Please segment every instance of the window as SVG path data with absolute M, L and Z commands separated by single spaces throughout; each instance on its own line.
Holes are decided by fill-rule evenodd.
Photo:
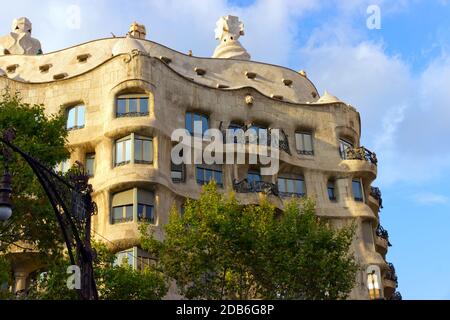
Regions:
M 149 99 L 147 95 L 143 94 L 130 94 L 126 95 L 122 95 L 117 98 L 116 103 L 116 117 L 134 117 L 145 116 L 149 115 Z
M 207 184 L 211 181 L 214 180 L 219 187 L 223 187 L 222 170 L 221 166 L 215 165 L 203 165 L 201 166 L 197 166 L 196 169 L 196 176 L 197 182 L 199 185 L 203 185 Z
M 68 172 L 70 168 L 70 159 L 66 159 L 66 160 L 56 165 L 54 169 L 57 172 L 62 173 L 64 174 Z
M 340 139 L 339 143 L 339 148 L 340 154 L 342 159 L 345 160 L 347 159 L 347 150 L 349 149 L 353 149 L 354 147 L 354 145 L 352 143 L 342 139 Z
M 181 183 L 185 181 L 185 164 L 175 165 L 172 161 L 171 164 L 171 177 L 173 182 L 176 183 Z
M 228 128 L 228 129 L 233 136 L 233 139 L 234 143 L 237 143 L 241 141 L 241 143 L 245 143 L 245 126 L 241 124 L 235 123 L 231 123 Z M 227 142 L 227 137 L 224 137 L 225 143 Z
M 154 193 L 152 192 L 136 188 L 114 194 L 112 201 L 112 224 L 135 221 L 136 219 L 139 221 L 146 221 L 151 223 L 155 223 L 154 202 Z
M 305 189 L 306 190 L 304 181 L 303 177 L 294 178 L 280 177 L 278 179 L 278 187 L 280 195 L 284 197 L 292 197 L 290 196 L 302 197 L 306 195 Z
M 352 186 L 354 198 L 355 201 L 362 202 L 364 201 L 363 195 L 362 184 L 360 180 L 353 180 L 352 182 Z
M 116 266 L 121 266 L 128 265 L 133 268 L 134 268 L 134 263 L 135 257 L 133 248 L 127 250 L 116 253 L 116 257 L 113 265 Z
M 335 191 L 336 185 L 334 181 L 328 181 L 327 185 L 328 195 L 330 201 L 335 201 L 337 200 L 336 195 L 336 189 Z
M 153 154 L 153 150 L 152 139 L 140 136 L 135 136 L 135 141 L 134 139 L 135 147 L 134 145 L 135 155 L 135 163 L 147 164 L 151 164 L 152 162 Z
M 197 113 L 187 112 L 185 116 L 185 124 L 186 128 L 190 134 L 191 135 L 197 137 L 202 137 L 206 134 L 205 133 L 209 128 L 209 121 L 207 116 Z
M 262 180 L 262 179 L 261 175 L 259 171 L 256 171 L 252 170 L 254 171 L 249 171 L 247 174 L 247 181 L 252 184 L 255 183 L 261 182 Z
M 85 106 L 83 105 L 78 105 L 73 107 L 72 107 L 67 110 L 67 120 L 66 129 L 69 130 L 75 130 L 84 128 L 85 124 Z
M 124 165 L 131 163 L 142 164 L 149 164 L 153 163 L 153 143 L 152 138 L 144 137 L 133 134 L 124 138 L 123 138 L 116 141 L 115 152 L 115 166 L 119 166 Z
M 295 134 L 297 150 L 299 154 L 304 155 L 314 155 L 313 141 L 313 137 L 311 133 L 297 133 Z
M 89 177 L 93 177 L 95 174 L 95 153 L 90 153 L 92 154 L 87 154 L 86 157 L 85 165 L 86 173 L 87 173 Z
M 259 125 L 251 125 L 247 131 L 249 135 L 248 138 L 249 143 L 255 144 L 261 144 L 265 142 L 265 144 L 269 145 L 270 143 L 270 139 L 268 130 L 266 127 Z M 256 133 L 256 137 L 252 135 L 255 135 Z M 256 139 L 256 141 L 255 142 L 255 137 Z
M 116 257 L 113 266 L 121 266 L 128 265 L 135 270 L 142 271 L 147 267 L 151 265 L 152 261 L 150 254 L 137 247 L 134 247 L 127 250 L 116 253 Z

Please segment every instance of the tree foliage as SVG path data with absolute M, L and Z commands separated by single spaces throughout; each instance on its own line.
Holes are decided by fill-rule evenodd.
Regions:
M 260 205 L 241 206 L 233 195 L 225 196 L 219 193 L 214 184 L 206 186 L 199 200 L 190 200 L 185 204 L 183 216 L 176 209 L 172 210 L 169 223 L 165 227 L 165 240 L 160 242 L 146 232 L 146 228 L 141 228 L 142 247 L 159 258 L 159 266 L 164 273 L 176 282 L 181 294 L 191 299 L 345 299 L 355 284 L 357 266 L 350 248 L 355 228 L 351 226 L 336 230 L 316 216 L 314 203 L 310 200 L 292 201 L 287 204 L 284 212 L 280 213 L 266 200 L 262 200 Z
M 13 155 L 13 160 L 9 162 L 9 167 L 13 177 L 13 192 L 12 196 L 13 210 L 13 215 L 5 226 L 0 227 L 0 252 L 5 250 L 10 245 L 16 246 L 20 245 L 20 241 L 25 242 L 46 255 L 59 254 L 62 241 L 61 233 L 56 220 L 54 212 L 42 188 L 32 170 L 24 160 L 19 155 Z M 50 166 L 54 166 L 58 163 L 68 158 L 69 154 L 65 147 L 67 132 L 65 128 L 65 116 L 62 111 L 55 115 L 46 115 L 42 105 L 32 105 L 24 103 L 19 95 L 5 91 L 0 98 L 0 135 L 6 128 L 13 128 L 16 132 L 15 144 L 24 151 L 39 159 Z M 2 174 L 5 166 L 5 159 L 0 151 L 0 169 Z
M 97 254 L 94 263 L 94 269 L 99 298 L 103 300 L 158 300 L 163 298 L 166 294 L 168 289 L 166 280 L 162 274 L 150 266 L 141 271 L 135 270 L 127 263 L 120 265 L 115 264 L 115 255 L 108 250 L 104 244 L 100 243 L 94 243 L 94 247 Z M 26 297 L 27 299 L 48 300 L 73 300 L 78 298 L 77 291 L 69 288 L 67 285 L 68 277 L 67 269 L 70 265 L 66 259 L 61 259 L 45 269 L 43 274 L 38 276 L 32 284 Z

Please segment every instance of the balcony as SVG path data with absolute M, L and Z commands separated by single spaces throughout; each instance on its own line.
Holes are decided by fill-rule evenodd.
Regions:
M 235 180 L 233 183 L 233 187 L 236 192 L 239 193 L 264 193 L 268 195 L 274 195 L 278 197 L 279 193 L 277 185 L 269 182 L 261 181 L 254 181 L 250 182 L 246 179 L 243 180 L 239 182 Z
M 397 291 L 395 291 L 393 295 L 389 298 L 386 300 L 399 301 L 403 300 L 401 293 Z
M 373 180 L 377 177 L 377 165 L 378 161 L 375 153 L 368 150 L 363 147 L 359 148 L 351 148 L 347 147 L 341 154 L 342 161 L 341 166 L 352 172 L 358 173 L 361 177 L 366 178 Z
M 386 272 L 383 280 L 384 292 L 385 297 L 388 299 L 394 295 L 398 286 L 398 277 L 397 277 L 394 265 L 392 263 L 388 263 L 388 269 Z
M 375 241 L 376 247 L 377 252 L 378 252 L 384 256 L 387 253 L 388 247 L 392 246 L 390 242 L 389 241 L 389 236 L 388 231 L 384 229 L 381 225 L 379 225 L 376 231 L 376 236 L 377 236 Z
M 382 209 L 383 209 L 382 200 L 382 194 L 380 189 L 376 187 L 371 187 L 370 196 L 371 196 L 376 200 L 377 200 L 379 204 L 379 208 Z
M 375 153 L 369 150 L 364 147 L 359 147 L 361 148 L 347 148 L 346 151 L 346 155 L 345 160 L 358 160 L 370 162 L 372 164 L 376 166 L 378 163 L 377 157 Z

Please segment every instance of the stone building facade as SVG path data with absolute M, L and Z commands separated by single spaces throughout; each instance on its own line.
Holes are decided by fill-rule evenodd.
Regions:
M 150 221 L 161 237 L 161 228 L 167 221 L 172 206 L 182 207 L 185 198 L 199 198 L 202 184 L 214 177 L 225 191 L 237 190 L 237 198 L 243 203 L 257 203 L 263 191 L 270 191 L 268 198 L 282 210 L 284 201 L 287 197 L 308 195 L 317 201 L 317 215 L 329 218 L 337 227 L 353 221 L 358 225 L 353 247 L 356 258 L 362 269 L 358 274 L 357 284 L 350 297 L 354 299 L 389 298 L 395 293 L 396 283 L 392 268 L 385 261 L 388 244 L 387 234 L 379 225 L 380 220 L 381 194 L 371 186 L 377 175 L 376 155 L 360 146 L 361 126 L 360 115 L 354 107 L 327 93 L 321 96 L 304 71 L 297 72 L 283 67 L 253 61 L 238 40 L 244 33 L 244 27 L 237 17 L 228 16 L 220 19 L 217 25 L 216 36 L 220 43 L 212 58 L 203 58 L 181 53 L 146 39 L 146 28 L 134 22 L 127 37 L 96 40 L 49 54 L 40 54 L 40 44 L 28 34 L 19 35 L 27 45 L 26 51 L 17 50 L 18 43 L 11 44 L 12 35 L 0 38 L 0 87 L 20 92 L 26 102 L 45 105 L 48 115 L 64 109 L 68 117 L 70 161 L 60 166 L 61 171 L 76 161 L 82 161 L 90 171 L 98 213 L 93 219 L 94 236 L 108 244 L 122 256 L 129 254 L 136 268 L 148 257 L 138 247 L 138 222 L 143 219 Z M 210 128 L 238 128 L 283 129 L 279 174 L 263 177 L 256 165 L 176 165 L 171 162 L 172 132 L 180 127 L 190 129 L 193 120 L 201 121 Z M 17 290 L 25 289 L 29 275 L 37 268 L 30 257 L 16 252 L 14 267 Z M 31 26 L 28 20 L 22 19 L 23 24 Z M 12 34 L 22 31 L 14 29 Z

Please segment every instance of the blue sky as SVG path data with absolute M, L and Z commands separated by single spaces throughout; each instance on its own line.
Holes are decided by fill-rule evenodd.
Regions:
M 380 160 L 378 180 L 373 184 L 381 187 L 385 207 L 381 214 L 383 226 L 389 231 L 393 245 L 387 259 L 395 264 L 399 278 L 399 288 L 405 299 L 450 299 L 450 141 L 450 18 L 450 1 L 446 0 L 255 0 L 207 0 L 124 1 L 98 0 L 94 1 L 80 0 L 61 1 L 51 0 L 10 2 L 3 0 L 0 16 L 0 35 L 8 32 L 12 18 L 27 15 L 33 22 L 34 36 L 41 40 L 44 51 L 48 52 L 98 38 L 125 34 L 130 23 L 135 20 L 145 24 L 148 30 L 148 38 L 183 52 L 193 49 L 194 55 L 210 56 L 215 48 L 214 31 L 215 23 L 219 16 L 229 14 L 239 15 L 246 25 L 246 35 L 240 39 L 255 60 L 287 66 L 295 70 L 305 69 L 320 91 L 326 90 L 353 105 L 361 112 L 363 129 L 362 144 L 377 152 Z M 374 4 L 381 8 L 381 30 L 369 30 L 366 25 L 368 6 Z M 80 9 L 80 24 L 72 23 L 71 4 Z

